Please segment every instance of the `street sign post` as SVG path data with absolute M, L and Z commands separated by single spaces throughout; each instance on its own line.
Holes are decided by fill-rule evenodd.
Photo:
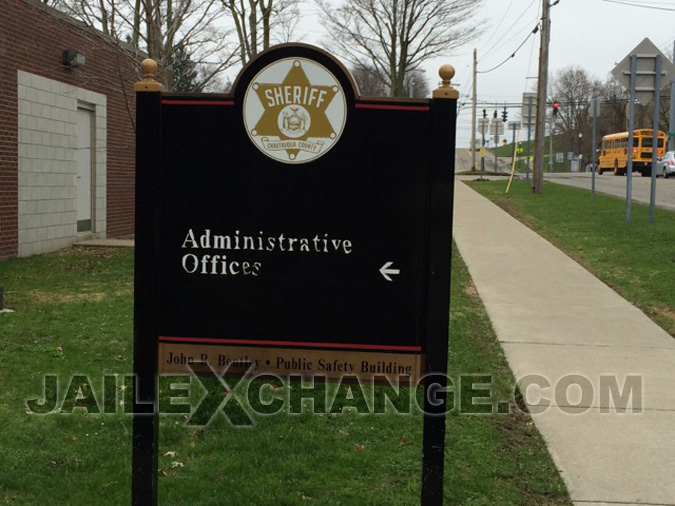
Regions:
M 629 115 L 629 134 L 628 145 L 632 146 L 634 115 L 634 104 L 636 100 L 645 106 L 653 100 L 654 106 L 654 116 L 652 146 L 654 146 L 652 156 L 650 207 L 649 219 L 652 224 L 655 220 L 656 167 L 658 142 L 659 99 L 661 89 L 666 86 L 675 74 L 675 65 L 646 37 L 642 42 L 631 51 L 612 71 L 613 76 L 629 91 L 630 98 Z M 632 150 L 629 150 L 626 172 L 627 178 L 626 205 L 626 222 L 631 222 L 632 178 L 633 161 L 632 156 Z
M 516 121 L 511 121 L 509 122 L 508 123 L 508 129 L 512 131 L 512 142 L 513 148 L 512 157 L 513 161 L 512 164 L 515 168 L 516 148 L 516 131 L 520 129 L 520 122 Z
M 489 118 L 484 117 L 478 119 L 478 127 L 481 134 L 481 152 L 481 180 L 485 169 L 485 151 L 486 139 L 485 137 L 488 131 L 490 124 Z
M 504 122 L 499 119 L 494 118 L 490 125 L 490 131 L 495 139 L 494 143 L 495 149 L 495 163 L 494 167 L 495 173 L 499 172 L 498 169 L 498 161 L 497 150 L 499 147 L 499 139 L 502 134 L 503 136 L 504 128 Z
M 537 98 L 537 94 L 533 92 L 524 92 L 523 95 L 523 99 L 521 109 L 521 118 L 522 124 L 524 128 L 534 128 L 536 122 Z
M 367 99 L 356 96 L 351 76 L 333 56 L 311 46 L 287 44 L 261 54 L 241 71 L 231 95 L 142 92 L 137 93 L 137 155 L 134 348 L 133 505 L 157 505 L 158 374 L 269 374 L 339 381 L 424 383 L 425 392 L 422 506 L 442 504 L 446 395 L 449 290 L 457 92 L 449 85 L 455 69 L 441 68 L 442 85 L 430 99 Z
M 597 133 L 597 121 L 599 105 L 599 99 L 593 98 L 591 103 L 592 125 L 592 152 L 591 169 L 592 175 L 591 196 L 591 200 L 594 201 L 595 197 L 596 176 L 597 168 L 597 153 L 596 149 L 597 143 L 596 139 Z

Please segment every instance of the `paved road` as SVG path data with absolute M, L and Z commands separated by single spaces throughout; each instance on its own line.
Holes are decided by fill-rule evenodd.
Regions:
M 611 173 L 596 177 L 596 190 L 599 192 L 625 198 L 626 194 L 626 184 L 627 178 L 623 176 L 615 176 Z M 657 177 L 656 198 L 656 206 L 675 210 L 675 178 L 665 179 Z M 549 181 L 590 190 L 592 178 L 591 173 L 554 173 L 545 175 L 545 179 Z M 649 204 L 650 199 L 650 189 L 651 179 L 642 177 L 638 173 L 634 173 L 632 179 L 632 196 L 635 201 Z
M 625 199 L 627 177 L 608 174 L 596 177 L 596 191 Z M 591 173 L 545 173 L 545 179 L 548 181 L 590 190 L 592 178 Z M 670 179 L 657 178 L 656 199 L 656 205 L 660 207 L 675 210 L 675 178 L 671 177 Z M 633 173 L 632 196 L 634 201 L 648 204 L 650 200 L 650 178 L 643 178 L 637 173 Z M 456 149 L 455 168 L 456 172 L 470 171 L 472 164 L 472 158 L 468 149 Z M 501 172 L 510 172 L 510 159 L 499 158 L 499 168 Z M 486 160 L 486 171 L 494 171 L 494 157 L 488 156 Z M 478 165 L 481 159 L 478 157 Z

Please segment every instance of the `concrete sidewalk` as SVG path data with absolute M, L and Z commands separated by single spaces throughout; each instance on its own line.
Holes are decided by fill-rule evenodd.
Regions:
M 568 486 L 574 504 L 582 506 L 629 505 L 675 506 L 675 340 L 632 305 L 548 242 L 461 182 L 456 181 L 454 238 L 482 299 L 516 379 L 539 374 L 551 386 L 547 388 L 529 387 L 527 399 L 533 405 L 550 399 L 550 407 L 532 416 Z M 602 394 L 601 383 L 612 386 L 615 377 L 621 390 L 628 375 L 634 387 L 631 399 Z M 589 380 L 583 389 L 573 386 L 565 393 L 566 384 L 586 383 L 580 376 Z
M 134 247 L 135 243 L 134 239 L 112 239 L 92 239 L 78 242 L 74 244 L 74 246 L 87 247 L 110 247 L 114 248 L 125 247 Z

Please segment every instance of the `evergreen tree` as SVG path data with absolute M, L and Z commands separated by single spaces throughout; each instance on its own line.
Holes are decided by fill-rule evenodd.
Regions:
M 173 75 L 173 84 L 172 91 L 181 92 L 199 92 L 203 91 L 203 86 L 199 83 L 197 66 L 191 59 L 188 51 L 184 47 L 180 46 L 175 48 L 171 56 L 171 63 Z

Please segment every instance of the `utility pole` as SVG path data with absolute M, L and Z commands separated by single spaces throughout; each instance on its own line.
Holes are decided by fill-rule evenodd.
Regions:
M 472 162 L 472 170 L 476 171 L 476 160 L 477 156 L 476 149 L 476 128 L 477 106 L 477 49 L 474 48 L 473 53 L 473 71 L 472 104 L 473 108 L 472 119 L 472 135 L 471 140 Z
M 538 76 L 537 99 L 537 119 L 535 127 L 535 149 L 533 173 L 533 192 L 537 194 L 543 192 L 543 174 L 544 156 L 546 104 L 547 100 L 548 68 L 550 37 L 550 7 L 549 0 L 543 0 L 539 69 Z
M 485 148 L 486 142 L 485 135 L 485 131 L 488 127 L 489 121 L 484 115 L 480 124 L 482 137 L 481 150 L 481 178 L 482 180 L 485 169 Z

